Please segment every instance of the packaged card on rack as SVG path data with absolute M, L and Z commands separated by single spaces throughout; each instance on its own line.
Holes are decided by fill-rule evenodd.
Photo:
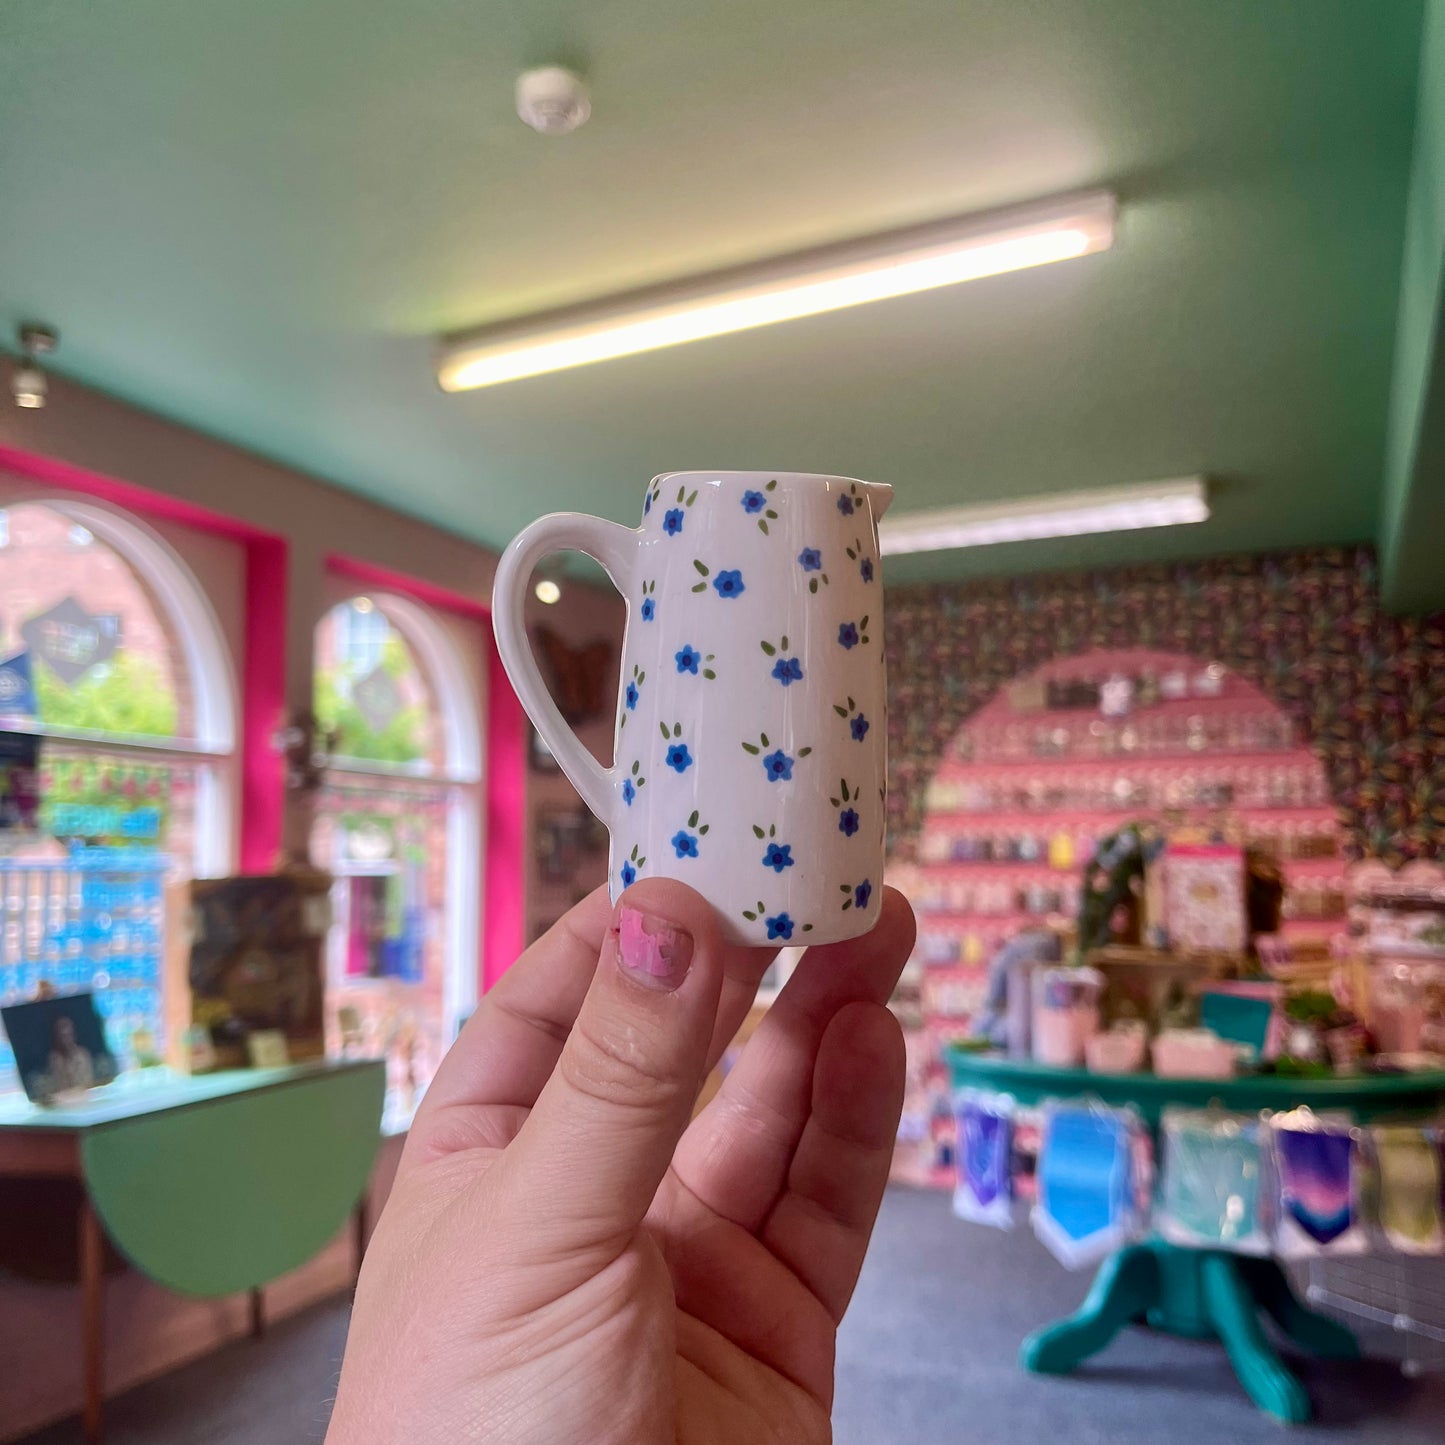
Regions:
M 1122 1245 L 1137 1231 L 1140 1221 L 1136 1203 L 1136 1138 L 1142 1126 L 1132 1110 L 1115 1110 L 1098 1104 L 1069 1102 L 1046 1106 L 1039 1157 L 1037 1199 L 1032 1216 L 1035 1233 L 1066 1268 L 1079 1268 L 1097 1262 Z
M 1161 1119 L 1162 1152 L 1161 1181 L 1153 1225 L 1164 1239 L 1179 1245 L 1230 1249 L 1252 1254 L 1268 1254 L 1271 1240 L 1270 1163 L 1263 1123 L 1255 1116 L 1235 1115 L 1224 1111 L 1167 1108 Z
M 1279 1255 L 1291 1257 L 1361 1253 L 1370 1244 L 1361 1211 L 1361 1162 L 1358 1132 L 1350 1122 L 1317 1115 L 1304 1106 L 1288 1113 L 1276 1114 L 1270 1121 L 1275 1152 L 1274 1165 L 1279 1191 L 1275 1245 Z
M 1010 1096 L 962 1089 L 954 1097 L 956 1124 L 956 1184 L 953 1202 L 954 1214 L 963 1219 L 1007 1230 L 1013 1226 L 1010 1156 L 1011 1150 L 1013 1100 Z
M 1445 1254 L 1445 1126 L 1375 1125 L 1369 1132 L 1374 1164 L 1379 1226 L 1388 1247 L 1409 1254 Z

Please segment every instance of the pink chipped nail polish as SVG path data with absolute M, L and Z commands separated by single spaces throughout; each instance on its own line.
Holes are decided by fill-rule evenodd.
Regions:
M 646 987 L 668 991 L 675 989 L 686 975 L 692 958 L 693 942 L 691 935 L 667 922 L 650 916 L 637 909 L 625 905 L 620 909 L 616 932 L 618 961 L 623 970 Z

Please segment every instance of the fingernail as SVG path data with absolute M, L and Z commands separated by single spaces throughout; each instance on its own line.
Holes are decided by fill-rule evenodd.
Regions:
M 690 934 L 663 920 L 651 916 L 624 904 L 620 910 L 616 929 L 617 957 L 623 971 L 646 987 L 666 991 L 676 989 L 686 975 L 692 959 L 693 940 Z

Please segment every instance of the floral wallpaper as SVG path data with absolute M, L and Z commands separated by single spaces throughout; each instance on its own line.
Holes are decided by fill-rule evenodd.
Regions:
M 889 669 L 890 847 L 901 856 L 910 854 L 919 829 L 928 778 L 953 734 L 1001 685 L 1055 657 L 1098 647 L 1152 647 L 1183 652 L 1227 665 L 1257 683 L 1287 711 L 1323 762 L 1337 803 L 1349 857 L 1377 856 L 1391 863 L 1445 854 L 1445 613 L 1417 619 L 1387 615 L 1380 607 L 1374 551 L 1361 546 L 1226 557 L 1209 561 L 888 589 L 885 642 Z

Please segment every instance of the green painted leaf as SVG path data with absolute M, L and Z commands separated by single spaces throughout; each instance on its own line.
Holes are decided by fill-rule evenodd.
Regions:
M 801 926 L 801 931 L 806 933 L 813 930 L 813 925 L 810 923 L 806 923 Z
M 846 554 L 850 560 L 856 560 L 856 554 L 853 548 L 850 547 L 845 549 Z
M 764 512 L 765 517 L 770 520 L 775 520 L 778 518 L 778 514 L 775 510 L 769 509 Z
M 867 628 L 869 620 L 868 615 L 864 615 L 860 623 L 860 631 Z
M 769 746 L 769 740 L 766 734 L 762 733 L 760 736 L 760 740 L 763 746 Z
M 706 591 L 706 584 L 700 582 L 692 587 L 691 590 L 694 594 Z
M 686 504 L 689 508 L 695 503 L 698 494 L 695 489 L 686 499 Z
M 816 593 L 818 589 L 818 581 L 816 577 L 809 580 L 809 589 L 810 593 Z
M 760 520 L 758 524 L 760 529 L 765 535 L 769 534 L 769 529 L 766 521 Z
M 670 735 L 666 724 L 659 723 L 661 734 L 665 739 L 668 739 Z
M 847 700 L 848 710 L 849 712 L 853 711 L 856 705 L 853 698 L 850 696 Z
M 799 750 L 798 757 L 802 758 L 810 755 L 813 750 L 810 745 Z
M 772 479 L 765 485 L 765 491 L 771 492 L 777 488 L 777 479 Z
M 769 656 L 775 655 L 777 650 L 771 643 L 764 641 L 760 644 L 763 651 Z
M 709 832 L 710 825 L 706 824 L 702 824 L 698 830 L 701 835 L 705 835 Z
M 744 910 L 741 916 L 750 921 L 756 921 L 757 915 L 753 910 Z
M 677 500 L 680 504 L 684 501 L 685 493 L 685 486 L 680 486 L 677 496 Z
M 710 569 L 699 559 L 694 558 L 693 561 L 693 566 L 702 576 L 709 576 Z
M 846 718 L 848 715 L 848 709 L 841 705 L 837 705 L 833 705 L 833 709 L 838 716 Z
M 710 669 L 704 669 L 703 673 L 703 677 L 710 680 L 716 680 L 716 673 Z
M 852 900 L 850 899 L 843 903 L 842 907 L 842 911 L 848 911 L 852 906 Z
M 755 824 L 752 825 L 753 831 L 757 838 L 761 839 L 765 837 L 765 830 L 760 826 Z
M 689 827 L 694 827 L 697 825 L 699 818 L 699 812 L 695 810 L 689 815 L 688 824 Z
M 782 650 L 786 652 L 789 648 L 789 640 L 786 634 L 781 638 L 780 645 Z
M 744 742 L 742 746 L 744 750 L 751 754 L 756 755 L 760 753 L 760 748 L 750 743 Z

